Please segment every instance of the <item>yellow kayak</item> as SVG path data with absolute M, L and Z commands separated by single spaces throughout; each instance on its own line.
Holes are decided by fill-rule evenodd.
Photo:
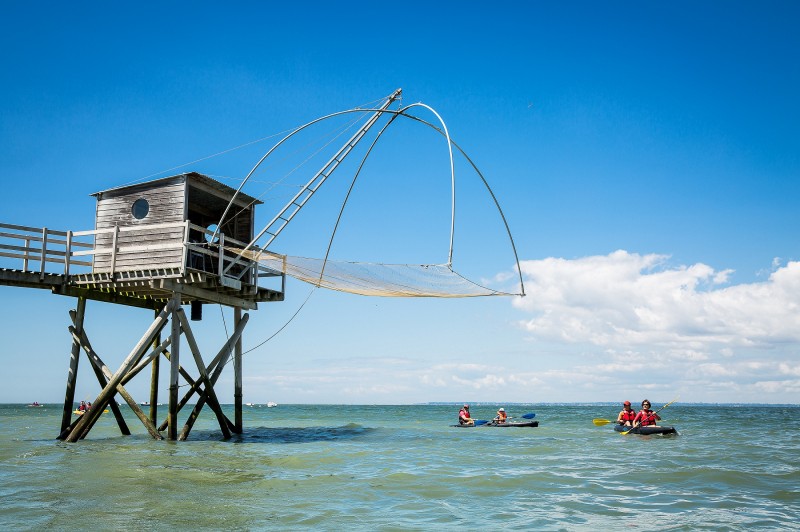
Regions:
M 86 412 L 85 411 L 77 410 L 77 409 L 73 411 L 73 414 L 78 415 L 82 415 Z M 104 413 L 108 413 L 109 411 L 108 409 L 104 409 L 103 412 Z

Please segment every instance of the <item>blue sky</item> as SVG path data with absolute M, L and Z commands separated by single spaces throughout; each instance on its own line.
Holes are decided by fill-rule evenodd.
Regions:
M 800 253 L 798 245 L 800 182 L 800 37 L 795 29 L 800 9 L 796 2 L 615 2 L 563 2 L 343 4 L 302 2 L 288 3 L 5 3 L 0 21 L 0 177 L 0 222 L 67 230 L 93 229 L 94 201 L 88 194 L 154 176 L 198 170 L 235 187 L 281 132 L 327 114 L 375 101 L 402 86 L 404 104 L 422 102 L 433 107 L 488 179 L 507 216 L 522 263 L 528 297 L 457 300 L 368 298 L 318 289 L 279 336 L 245 356 L 245 402 L 316 403 L 411 403 L 433 401 L 555 402 L 623 400 L 800 403 Z M 347 209 L 350 222 L 334 249 L 340 259 L 395 262 L 444 262 L 448 251 L 449 183 L 440 138 L 404 123 Z M 66 330 L 74 300 L 27 289 L 0 287 L 0 319 L 4 334 L 0 402 L 61 401 L 71 341 Z M 473 278 L 505 287 L 515 265 L 501 225 L 474 176 L 460 168 L 454 266 Z M 150 313 L 89 302 L 86 332 L 111 367 L 118 365 L 149 323 Z M 321 258 L 331 225 L 331 199 L 301 213 L 272 249 Z M 245 350 L 262 342 L 289 321 L 309 295 L 310 287 L 292 281 L 284 303 L 260 306 L 245 333 Z M 206 308 L 199 333 L 208 352 L 216 351 L 232 321 L 230 311 Z M 84 358 L 77 396 L 93 399 L 98 389 Z M 139 377 L 128 388 L 146 400 L 147 378 Z M 272 178 L 266 173 L 246 189 L 257 196 Z M 266 137 L 263 141 L 220 157 L 205 157 Z M 276 209 L 266 201 L 258 214 L 265 224 Z

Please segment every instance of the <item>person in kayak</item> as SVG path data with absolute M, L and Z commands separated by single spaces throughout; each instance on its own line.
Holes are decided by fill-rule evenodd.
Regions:
M 644 426 L 657 426 L 657 421 L 661 419 L 657 413 L 651 410 L 651 403 L 646 398 L 642 403 L 642 408 L 636 415 L 634 419 L 634 426 Z
M 497 411 L 497 415 L 493 420 L 494 422 L 499 424 L 504 423 L 505 423 L 507 419 L 507 415 L 504 409 L 505 408 L 501 408 Z
M 618 414 L 617 423 L 623 426 L 631 426 L 634 421 L 636 417 L 636 412 L 632 410 L 630 401 L 626 400 L 623 404 L 623 410 Z
M 458 420 L 460 425 L 467 425 L 474 426 L 474 421 L 471 417 L 469 410 L 469 404 L 464 404 L 462 409 L 459 411 Z

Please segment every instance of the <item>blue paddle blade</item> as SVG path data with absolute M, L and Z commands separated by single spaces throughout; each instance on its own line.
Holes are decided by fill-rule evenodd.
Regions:
M 475 426 L 484 425 L 490 422 L 487 420 L 474 420 L 474 424 Z
M 525 419 L 531 419 L 535 418 L 536 414 L 534 413 L 528 413 L 521 416 L 521 417 Z

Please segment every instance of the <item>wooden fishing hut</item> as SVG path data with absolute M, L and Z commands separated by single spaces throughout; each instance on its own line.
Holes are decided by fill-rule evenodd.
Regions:
M 260 201 L 199 173 L 188 173 L 97 192 L 95 229 L 90 231 L 65 231 L 0 224 L 0 257 L 22 259 L 22 269 L 0 269 L 0 285 L 50 289 L 54 293 L 78 298 L 76 309 L 70 311 L 72 346 L 60 438 L 73 442 L 86 436 L 106 407 L 112 410 L 122 434 L 131 434 L 116 402 L 118 396 L 124 400 L 154 438 L 185 439 L 206 402 L 213 411 L 225 438 L 242 431 L 242 334 L 249 317 L 243 310 L 255 310 L 260 302 L 282 301 L 286 277 L 236 253 L 253 239 L 255 210 Z M 91 300 L 155 310 L 155 318 L 116 372 L 112 373 L 91 345 L 86 325 L 86 300 Z M 209 362 L 204 361 L 183 308 L 190 305 L 192 320 L 202 319 L 202 305 L 219 303 L 234 310 L 234 332 Z M 88 411 L 73 420 L 74 399 L 80 351 L 85 351 L 102 390 Z M 234 382 L 234 421 L 229 420 L 222 409 L 214 386 L 229 359 L 233 360 Z M 148 416 L 126 390 L 124 385 L 149 365 L 152 369 Z M 167 418 L 158 425 L 158 387 L 161 355 L 170 361 Z M 198 370 L 194 378 L 181 363 L 181 335 Z M 178 412 L 197 394 L 196 403 L 178 434 Z M 179 376 L 184 378 L 189 390 L 179 399 Z M 48 271 L 55 262 L 64 273 Z M 260 286 L 261 280 L 271 282 L 271 287 Z M 221 227 L 215 226 L 228 209 Z

